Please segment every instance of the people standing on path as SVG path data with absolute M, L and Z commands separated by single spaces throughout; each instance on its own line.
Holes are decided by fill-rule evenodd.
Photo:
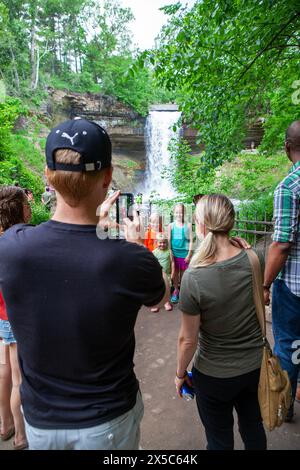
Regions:
M 139 217 L 141 209 L 143 202 L 143 197 L 142 193 L 138 192 L 134 197 L 134 201 L 135 209 Z
M 56 205 L 56 199 L 55 190 L 47 185 L 45 186 L 45 190 L 41 197 L 41 201 L 44 206 L 47 208 L 52 215 L 55 211 Z
M 168 245 L 167 237 L 162 233 L 157 234 L 157 248 L 154 249 L 153 254 L 157 259 L 161 266 L 163 271 L 169 280 L 170 284 L 174 274 L 174 268 L 175 268 Z M 166 311 L 172 311 L 173 308 L 169 300 L 165 303 L 164 307 Z M 154 307 L 150 310 L 153 312 L 159 312 L 159 308 Z
M 41 201 L 44 206 L 50 211 L 51 199 L 51 194 L 49 186 L 45 186 L 45 191 L 43 193 L 41 197 Z
M 234 422 L 233 409 L 237 412 L 241 437 L 247 450 L 266 450 L 266 437 L 262 422 L 257 392 L 262 358 L 263 341 L 254 303 L 252 284 L 252 269 L 246 252 L 233 245 L 229 238 L 229 232 L 233 229 L 235 217 L 234 208 L 230 200 L 222 195 L 216 194 L 202 197 L 196 205 L 196 231 L 201 243 L 182 279 L 179 307 L 182 312 L 181 327 L 178 340 L 178 357 L 175 383 L 178 395 L 181 396 L 181 388 L 187 377 L 187 369 L 193 358 L 192 380 L 196 395 L 198 411 L 205 429 L 208 450 L 233 450 L 234 446 L 233 426 Z M 260 259 L 263 272 L 263 259 Z
M 16 340 L 9 321 L 7 315 L 5 303 L 0 289 L 0 292 L 0 366 L 0 407 L 1 429 L 0 438 L 5 441 L 14 435 L 13 446 L 14 450 L 22 450 L 28 446 L 25 431 L 24 419 L 21 410 L 20 392 L 21 376 L 18 359 L 18 354 Z M 4 232 L 8 230 L 15 225 L 27 223 L 31 217 L 31 210 L 25 193 L 20 187 L 10 186 L 2 186 L 0 189 L 0 237 L 2 237 Z M 2 258 L 0 258 L 0 265 L 2 262 Z M 26 314 L 24 309 L 23 315 Z
M 268 306 L 270 299 L 270 290 L 272 283 L 272 325 L 275 343 L 274 352 L 279 358 L 283 369 L 287 371 L 291 382 L 293 398 L 295 398 L 297 385 L 297 378 L 300 371 L 300 364 L 298 359 L 297 350 L 300 346 L 300 121 L 295 121 L 288 128 L 286 132 L 285 148 L 287 156 L 293 165 L 289 173 L 277 187 L 274 194 L 274 228 L 273 241 L 269 248 L 264 279 L 264 288 L 265 302 Z M 294 403 L 292 402 L 286 421 L 292 421 L 294 413 Z
M 20 225 L 11 229 L 0 238 L 0 286 L 7 306 L 8 316 L 18 343 L 22 379 L 21 392 L 29 448 L 38 450 L 73 449 L 136 450 L 139 446 L 141 421 L 143 413 L 143 403 L 134 369 L 133 359 L 135 346 L 134 328 L 138 312 L 142 304 L 150 307 L 164 305 L 169 295 L 167 284 L 163 278 L 161 267 L 151 252 L 143 247 L 140 237 L 138 216 L 132 222 L 125 218 L 125 232 L 127 240 L 103 238 L 98 231 L 97 208 L 101 205 L 100 217 L 106 217 L 119 192 L 104 202 L 112 178 L 111 143 L 107 132 L 95 123 L 82 119 L 64 121 L 51 131 L 46 142 L 47 180 L 57 193 L 57 207 L 51 220 L 36 226 Z
M 174 290 L 171 297 L 171 302 L 176 303 L 179 299 L 179 286 L 182 275 L 188 267 L 192 255 L 193 245 L 193 236 L 191 223 L 187 223 L 185 220 L 185 208 L 184 204 L 180 203 L 174 207 L 174 222 L 170 223 L 168 229 L 168 235 L 169 245 L 171 249 L 172 261 L 175 265 L 173 280 Z
M 150 214 L 149 220 L 149 224 L 147 230 L 145 231 L 144 238 L 144 244 L 152 253 L 154 250 L 157 246 L 157 236 L 159 232 L 160 234 L 160 217 L 161 217 L 158 213 L 154 212 Z

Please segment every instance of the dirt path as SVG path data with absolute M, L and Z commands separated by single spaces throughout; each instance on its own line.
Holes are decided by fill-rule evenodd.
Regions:
M 136 374 L 140 380 L 145 406 L 145 415 L 142 426 L 142 448 L 147 449 L 186 450 L 193 449 L 200 450 L 206 448 L 206 441 L 203 427 L 199 419 L 194 399 L 191 403 L 177 398 L 173 381 L 176 367 L 176 356 L 177 338 L 180 322 L 180 314 L 178 310 L 171 312 L 162 311 L 157 314 L 149 312 L 149 309 L 143 308 L 139 315 L 136 328 L 137 347 L 135 360 L 136 366 Z M 300 449 L 300 404 L 295 404 L 295 410 L 297 414 L 294 423 L 284 425 L 280 428 L 268 434 L 268 449 L 285 450 Z M 243 446 L 235 425 L 236 449 L 243 449 Z M 269 337 L 272 335 L 270 322 L 268 323 Z
M 145 414 L 142 424 L 142 436 L 141 445 L 144 450 L 198 450 L 205 449 L 206 441 L 203 427 L 197 413 L 195 400 L 186 402 L 177 398 L 173 381 L 176 367 L 176 358 L 177 338 L 180 321 L 180 314 L 178 310 L 171 312 L 166 312 L 162 310 L 158 313 L 152 313 L 146 308 L 141 308 L 136 327 L 136 353 L 135 357 L 136 373 L 139 379 L 145 405 Z M 294 423 L 284 425 L 272 433 L 268 433 L 268 449 L 287 450 L 300 449 L 300 404 L 296 404 L 295 409 L 297 415 Z M 12 449 L 12 440 L 6 443 L 0 442 L 0 450 Z M 235 427 L 237 449 L 243 449 L 241 440 Z M 271 336 L 270 322 L 268 324 L 269 336 Z

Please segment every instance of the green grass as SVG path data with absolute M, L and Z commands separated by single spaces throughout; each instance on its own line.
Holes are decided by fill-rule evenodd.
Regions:
M 28 167 L 35 172 L 42 176 L 44 171 L 45 163 L 45 158 L 43 153 L 40 148 L 40 144 L 39 139 L 35 139 L 29 140 L 29 138 L 23 135 L 17 134 L 14 137 L 14 149 L 15 153 L 25 164 Z
M 125 164 L 126 167 L 132 169 L 136 169 L 138 166 L 137 162 L 135 162 L 131 160 L 127 160 Z
M 273 192 L 278 183 L 286 176 L 289 170 L 292 165 L 285 154 L 281 152 L 273 154 L 244 152 L 233 160 L 224 164 L 217 172 L 214 184 L 216 190 L 220 192 L 224 193 L 230 197 L 242 200 L 254 200 Z

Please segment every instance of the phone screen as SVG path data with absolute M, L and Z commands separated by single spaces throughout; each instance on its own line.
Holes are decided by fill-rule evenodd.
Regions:
M 116 220 L 118 224 L 123 225 L 124 222 L 123 222 L 125 218 L 128 218 L 132 220 L 133 216 L 132 215 L 133 206 L 134 202 L 134 197 L 132 193 L 121 193 L 119 197 L 116 202 Z

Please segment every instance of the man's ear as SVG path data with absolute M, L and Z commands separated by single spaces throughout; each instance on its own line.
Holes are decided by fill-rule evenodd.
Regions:
M 103 188 L 107 190 L 110 185 L 112 180 L 113 168 L 112 166 L 104 170 L 105 171 L 104 175 L 103 184 Z
M 288 156 L 290 153 L 290 144 L 286 139 L 285 144 L 285 150 Z

